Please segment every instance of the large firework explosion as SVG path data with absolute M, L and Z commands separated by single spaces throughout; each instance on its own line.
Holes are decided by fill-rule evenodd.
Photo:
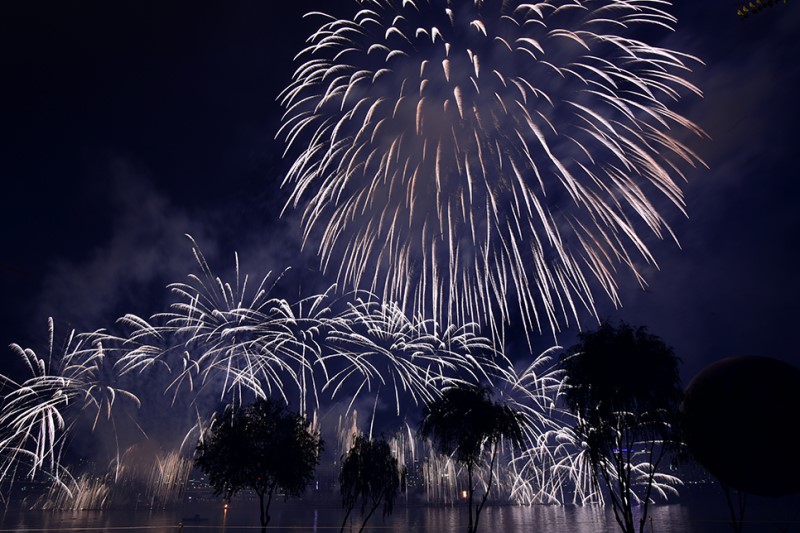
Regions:
M 240 405 L 265 396 L 279 397 L 308 416 L 317 429 L 338 432 L 336 456 L 346 453 L 352 435 L 400 427 L 391 437 L 392 447 L 401 464 L 416 476 L 417 486 L 427 503 L 455 501 L 464 485 L 464 474 L 450 458 L 438 456 L 432 446 L 419 437 L 409 420 L 424 402 L 432 401 L 447 386 L 462 382 L 491 384 L 501 399 L 525 415 L 526 449 L 516 453 L 509 448 L 495 468 L 499 498 L 525 503 L 569 501 L 570 495 L 582 503 L 597 500 L 582 485 L 587 473 L 578 457 L 581 448 L 565 437 L 569 414 L 559 406 L 563 378 L 553 348 L 542 353 L 520 372 L 475 325 L 441 327 L 431 320 L 405 315 L 395 303 L 374 300 L 364 291 L 334 299 L 330 291 L 293 302 L 274 294 L 270 274 L 252 288 L 237 267 L 232 283 L 216 276 L 197 247 L 198 274 L 189 274 L 187 282 L 170 285 L 175 298 L 168 311 L 145 319 L 126 314 L 119 322 L 128 333 L 93 332 L 85 335 L 70 334 L 60 351 L 51 325 L 47 360 L 17 346 L 14 351 L 28 362 L 32 377 L 19 383 L 4 377 L 6 391 L 0 411 L 3 430 L 0 445 L 0 482 L 5 485 L 17 479 L 50 479 L 53 489 L 33 504 L 37 508 L 99 508 L 130 503 L 130 493 L 146 494 L 149 505 L 175 504 L 188 475 L 193 448 L 221 404 Z M 85 458 L 83 471 L 65 461 L 80 421 L 93 439 L 115 443 L 104 457 Z M 142 408 L 135 433 L 120 434 L 118 418 L 130 415 L 127 403 Z M 152 416 L 169 417 L 170 440 L 159 442 L 152 432 Z M 356 401 L 369 414 L 356 423 Z M 331 406 L 338 406 L 339 422 L 331 421 Z M 160 397 L 157 408 L 149 404 Z
M 495 473 L 501 497 L 524 503 L 590 502 L 603 499 L 592 482 L 583 446 L 569 429 L 569 414 L 559 406 L 562 377 L 549 350 L 519 372 L 500 349 L 503 325 L 518 312 L 527 332 L 577 322 L 584 311 L 594 315 L 598 289 L 617 305 L 617 267 L 623 265 L 643 284 L 640 261 L 655 263 L 648 240 L 673 235 L 661 209 L 683 211 L 681 168 L 701 161 L 679 138 L 702 131 L 670 107 L 686 93 L 701 93 L 683 77 L 696 58 L 643 41 L 643 28 L 669 29 L 674 22 L 661 0 L 556 0 L 534 3 L 511 0 L 356 0 L 360 9 L 352 18 L 323 17 L 282 100 L 286 110 L 281 131 L 289 152 L 299 152 L 283 184 L 292 191 L 287 208 L 302 210 L 305 243 L 318 249 L 323 268 L 338 275 L 338 283 L 322 293 L 291 302 L 273 291 L 282 276 L 269 274 L 253 285 L 238 269 L 231 283 L 216 276 L 196 246 L 199 273 L 169 287 L 175 297 L 169 309 L 145 319 L 128 314 L 119 321 L 124 335 L 102 331 L 70 336 L 59 353 L 50 327 L 49 357 L 15 346 L 32 375 L 21 382 L 0 375 L 4 395 L 0 411 L 0 486 L 19 478 L 46 477 L 54 489 L 36 504 L 41 507 L 104 507 L 115 495 L 114 485 L 145 486 L 152 502 L 178 498 L 191 465 L 187 456 L 219 404 L 238 406 L 257 398 L 279 397 L 320 424 L 319 411 L 328 403 L 345 403 L 344 414 L 355 416 L 355 404 L 371 405 L 370 434 L 379 408 L 397 417 L 437 396 L 444 386 L 460 382 L 489 382 L 504 400 L 525 415 L 526 450 L 507 450 Z M 158 450 L 156 467 L 138 472 L 130 434 L 120 441 L 115 420 L 140 399 L 137 377 L 169 396 L 173 410 L 190 407 L 184 438 L 174 449 Z M 402 465 L 418 466 L 428 502 L 455 501 L 464 476 L 450 458 L 438 456 L 404 421 L 391 444 Z M 105 476 L 71 471 L 63 461 L 78 423 L 112 434 L 113 450 Z M 677 479 L 658 476 L 656 490 L 666 494 Z M 359 429 L 353 418 L 341 446 Z M 648 473 L 647 463 L 633 465 Z
M 528 332 L 549 326 L 554 332 L 586 312 L 594 315 L 597 287 L 618 306 L 617 267 L 624 264 L 643 285 L 640 262 L 656 263 L 647 239 L 674 236 L 660 210 L 666 206 L 683 213 L 681 166 L 698 164 L 699 158 L 679 140 L 683 131 L 702 134 L 698 127 L 669 107 L 687 93 L 701 94 L 684 76 L 697 58 L 642 41 L 643 30 L 669 30 L 675 21 L 661 0 L 550 0 L 534 3 L 517 0 L 357 0 L 359 11 L 348 19 L 319 14 L 321 25 L 299 57 L 302 61 L 280 99 L 286 109 L 280 134 L 295 158 L 283 184 L 293 192 L 286 208 L 301 210 L 306 244 L 317 248 L 324 270 L 335 272 L 342 284 L 367 289 L 411 312 L 449 323 L 480 321 L 500 332 L 517 308 Z

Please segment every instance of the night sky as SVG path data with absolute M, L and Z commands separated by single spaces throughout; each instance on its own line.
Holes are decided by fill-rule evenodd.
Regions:
M 0 372 L 15 373 L 11 342 L 42 350 L 46 339 L 48 315 L 54 317 L 57 334 L 111 327 L 124 312 L 147 317 L 164 309 L 169 282 L 182 281 L 195 267 L 187 234 L 191 233 L 220 275 L 232 270 L 234 250 L 254 276 L 292 266 L 305 293 L 328 286 L 311 252 L 300 250 L 300 226 L 294 215 L 278 217 L 288 193 L 279 186 L 292 161 L 282 158 L 283 142 L 275 139 L 282 111 L 276 99 L 296 66 L 292 59 L 318 22 L 301 18 L 309 10 L 348 13 L 351 3 L 301 0 L 289 2 L 31 1 L 0 4 L 1 119 L 0 162 L 3 192 L 0 255 Z M 675 108 L 704 129 L 711 139 L 684 138 L 710 167 L 688 171 L 684 188 L 689 218 L 668 214 L 681 247 L 668 240 L 651 243 L 659 267 L 644 270 L 649 286 L 643 291 L 628 272 L 620 270 L 620 310 L 600 299 L 600 316 L 645 326 L 672 346 L 681 359 L 685 383 L 710 362 L 732 355 L 767 355 L 798 364 L 796 334 L 800 281 L 797 270 L 800 223 L 797 207 L 800 178 L 797 165 L 800 70 L 800 8 L 789 1 L 740 22 L 733 1 L 717 0 L 707 2 L 679 1 L 671 10 L 679 19 L 675 32 L 655 32 L 653 42 L 703 59 L 686 77 L 704 92 L 703 99 L 687 97 Z M 534 352 L 575 342 L 576 326 L 554 339 L 549 334 L 534 337 Z M 530 351 L 512 325 L 509 355 L 523 360 Z M 581 325 L 590 329 L 595 322 L 585 315 Z

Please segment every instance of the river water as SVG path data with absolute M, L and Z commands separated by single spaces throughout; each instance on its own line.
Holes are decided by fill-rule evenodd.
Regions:
M 21 511 L 8 509 L 0 517 L 0 532 L 121 532 L 161 533 L 222 531 L 231 533 L 258 532 L 258 501 L 236 499 L 226 511 L 220 501 L 186 503 L 179 509 L 168 510 L 110 511 Z M 571 506 L 498 506 L 486 508 L 481 516 L 479 531 L 487 533 L 616 533 L 618 529 L 610 508 Z M 731 533 L 730 516 L 723 494 L 719 492 L 684 502 L 651 506 L 646 533 Z M 431 507 L 398 504 L 391 515 L 384 519 L 379 513 L 371 518 L 365 531 L 387 533 L 460 533 L 466 529 L 466 510 L 463 506 Z M 344 515 L 342 511 L 334 505 L 289 500 L 273 502 L 269 533 L 338 532 Z M 746 508 L 744 533 L 777 533 L 800 532 L 800 497 L 773 499 L 749 497 Z M 360 521 L 357 513 L 352 522 L 353 531 L 358 531 Z

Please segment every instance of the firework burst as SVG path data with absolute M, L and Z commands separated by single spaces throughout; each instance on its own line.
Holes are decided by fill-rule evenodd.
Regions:
M 115 423 L 115 413 L 119 397 L 131 401 L 138 409 L 140 402 L 136 395 L 119 386 L 113 364 L 106 363 L 107 356 L 114 353 L 115 339 L 101 331 L 77 335 L 72 331 L 62 346 L 56 344 L 52 318 L 48 323 L 49 339 L 47 357 L 40 357 L 32 350 L 14 344 L 10 347 L 26 364 L 30 377 L 18 383 L 5 376 L 0 376 L 0 382 L 11 390 L 4 396 L 0 416 L 0 480 L 16 478 L 20 468 L 24 466 L 23 475 L 31 479 L 40 473 L 52 479 L 54 483 L 69 492 L 68 484 L 74 481 L 60 463 L 70 432 L 83 416 L 92 416 L 91 430 L 95 430 L 101 420 L 108 421 L 113 430 Z
M 331 352 L 323 358 L 336 368 L 325 385 L 333 398 L 341 387 L 348 382 L 354 383 L 356 389 L 349 406 L 355 402 L 362 390 L 374 390 L 377 396 L 379 387 L 386 387 L 394 397 L 397 415 L 401 414 L 401 396 L 409 395 L 414 404 L 431 401 L 443 386 L 454 381 L 477 380 L 485 376 L 480 361 L 486 359 L 491 360 L 496 353 L 489 339 L 481 336 L 474 323 L 458 328 L 452 327 L 441 330 L 434 321 L 417 316 L 409 318 L 397 304 L 373 299 L 368 294 L 366 299 L 355 298 L 326 339 Z
M 357 0 L 361 8 L 352 18 L 327 17 L 299 56 L 303 61 L 280 99 L 286 110 L 280 132 L 290 152 L 299 152 L 283 183 L 293 191 L 287 208 L 302 210 L 306 244 L 316 242 L 322 265 L 344 283 L 368 290 L 411 311 L 449 323 L 481 320 L 500 330 L 516 305 L 529 332 L 548 324 L 554 332 L 586 311 L 594 315 L 597 286 L 617 305 L 617 267 L 624 264 L 643 285 L 638 261 L 656 262 L 647 245 L 648 236 L 673 236 L 659 209 L 665 204 L 683 212 L 680 166 L 698 164 L 699 158 L 672 133 L 680 130 L 703 134 L 697 126 L 668 107 L 687 93 L 701 93 L 683 77 L 696 58 L 641 41 L 641 29 L 672 26 L 675 21 L 657 0 L 551 0 L 532 4 L 520 0 Z
M 443 326 L 433 319 L 407 313 L 399 305 L 362 290 L 333 298 L 335 288 L 294 302 L 272 295 L 275 280 L 268 274 L 253 289 L 237 267 L 234 281 L 226 283 L 214 273 L 195 244 L 200 273 L 190 275 L 188 282 L 170 285 L 175 298 L 168 312 L 155 314 L 148 321 L 128 314 L 120 320 L 129 333 L 114 336 L 104 330 L 70 335 L 61 347 L 56 345 L 51 321 L 49 350 L 45 358 L 14 344 L 13 349 L 27 363 L 31 377 L 19 382 L 0 375 L 4 394 L 0 412 L 0 482 L 12 482 L 17 477 L 46 476 L 53 489 L 35 505 L 44 508 L 101 508 L 130 501 L 130 494 L 143 493 L 151 506 L 174 503 L 180 497 L 191 462 L 188 457 L 205 429 L 214 423 L 213 411 L 220 400 L 234 408 L 255 397 L 278 397 L 298 405 L 319 430 L 319 409 L 343 398 L 349 403 L 339 424 L 339 451 L 346 452 L 353 435 L 359 432 L 354 402 L 367 398 L 373 412 L 363 418 L 371 437 L 380 399 L 388 400 L 398 419 L 406 410 L 435 399 L 444 387 L 460 382 L 489 384 L 506 404 L 524 415 L 525 450 L 517 451 L 505 447 L 491 474 L 498 481 L 497 497 L 521 503 L 586 503 L 603 499 L 592 479 L 586 449 L 571 426 L 574 421 L 560 404 L 564 372 L 556 365 L 559 346 L 547 350 L 522 367 L 516 367 L 476 323 Z M 448 457 L 441 456 L 403 420 L 403 429 L 391 439 L 394 452 L 428 502 L 457 501 L 466 474 Z M 157 398 L 145 395 L 147 417 L 164 392 L 176 418 L 167 440 L 175 436 L 175 428 L 191 426 L 175 451 L 168 446 L 142 458 L 135 441 L 123 455 L 119 442 L 147 435 L 144 429 L 134 435 L 118 435 L 120 404 L 140 405 L 132 379 L 139 374 L 146 376 L 138 386 L 158 390 Z M 114 440 L 117 454 L 102 473 L 73 472 L 61 464 L 80 420 Z M 635 457 L 636 476 L 654 475 L 656 493 L 668 496 L 676 480 L 654 472 L 644 457 Z M 476 473 L 479 479 L 488 479 L 489 471 L 484 467 Z
M 186 391 L 197 396 L 209 391 L 218 395 L 220 399 L 239 405 L 249 398 L 265 398 L 275 394 L 289 404 L 291 388 L 299 389 L 301 405 L 305 410 L 309 384 L 314 386 L 314 379 L 307 377 L 320 355 L 317 339 L 324 328 L 328 310 L 324 304 L 327 293 L 303 300 L 294 305 L 271 294 L 280 277 L 268 272 L 254 289 L 250 287 L 249 276 L 240 274 L 237 254 L 234 282 L 226 282 L 214 274 L 201 251 L 192 239 L 194 254 L 200 270 L 200 274 L 190 274 L 187 282 L 171 284 L 170 288 L 176 299 L 169 312 L 157 314 L 148 320 L 128 314 L 120 320 L 133 328 L 130 338 L 131 348 L 119 362 L 121 373 L 140 372 L 156 364 L 162 364 L 173 378 L 169 386 L 175 400 Z

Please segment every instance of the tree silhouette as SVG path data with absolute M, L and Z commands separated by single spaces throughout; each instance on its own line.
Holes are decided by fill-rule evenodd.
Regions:
M 215 494 L 230 498 L 243 489 L 252 489 L 259 497 L 261 526 L 264 533 L 270 520 L 269 507 L 277 489 L 282 489 L 287 496 L 300 496 L 313 477 L 323 444 L 318 434 L 309 430 L 305 418 L 301 415 L 289 412 L 283 404 L 267 399 L 237 410 L 227 407 L 203 436 L 196 449 L 195 464 L 206 474 Z
M 391 513 L 395 497 L 400 486 L 400 477 L 397 460 L 391 453 L 390 445 L 383 439 L 373 440 L 361 435 L 355 437 L 353 445 L 343 459 L 339 478 L 343 504 L 346 514 L 339 532 L 343 531 L 351 512 L 357 503 L 361 500 L 361 513 L 364 517 L 359 532 L 363 531 L 368 521 L 377 508 L 383 504 L 383 517 Z
M 504 438 L 516 446 L 522 446 L 523 440 L 522 425 L 522 415 L 513 411 L 508 406 L 492 402 L 491 392 L 487 387 L 464 384 L 460 384 L 444 390 L 441 396 L 425 406 L 420 432 L 423 438 L 431 437 L 440 453 L 453 457 L 456 462 L 466 466 L 468 475 L 468 508 L 469 512 L 468 533 L 476 533 L 480 514 L 487 500 L 493 481 L 493 469 L 498 453 L 498 442 Z M 485 453 L 488 449 L 490 458 L 488 464 L 489 475 L 484 494 L 479 503 L 474 503 L 474 472 L 485 460 Z
M 670 452 L 679 448 L 679 413 L 683 392 L 680 382 L 679 359 L 661 339 L 648 333 L 645 327 L 635 329 L 623 322 L 617 328 L 605 322 L 596 330 L 579 334 L 580 342 L 561 358 L 565 373 L 566 401 L 577 420 L 575 430 L 587 447 L 596 485 L 600 477 L 608 491 L 617 523 L 625 533 L 635 533 L 632 507 L 640 502 L 642 511 L 638 527 L 640 533 L 644 530 L 648 509 L 657 477 L 670 478 L 657 472 L 660 463 Z

